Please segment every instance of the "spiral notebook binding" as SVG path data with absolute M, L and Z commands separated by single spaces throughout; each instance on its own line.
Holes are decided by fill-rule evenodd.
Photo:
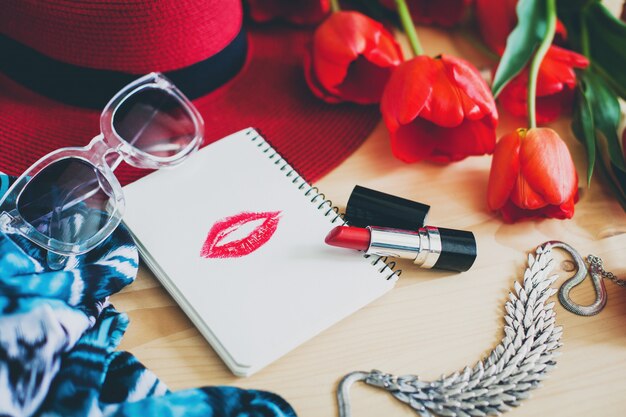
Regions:
M 279 153 L 252 128 L 245 133 L 250 139 L 264 154 L 268 154 L 268 159 L 278 166 L 280 171 L 287 171 L 284 176 L 292 181 L 292 183 L 297 186 L 299 190 L 305 190 L 303 195 L 310 198 L 312 205 L 321 201 L 317 206 L 318 211 L 327 210 L 323 213 L 324 217 L 334 216 L 330 221 L 333 225 L 339 221 L 338 225 L 345 225 L 344 214 L 340 212 L 338 208 L 334 206 L 331 200 L 326 198 L 325 194 L 319 191 L 319 189 L 307 183 L 287 161 L 281 157 Z M 383 274 L 387 274 L 386 280 L 396 280 L 401 275 L 402 270 L 396 268 L 396 262 L 387 260 L 389 259 L 383 256 L 363 254 L 363 258 L 370 260 L 370 264 L 377 267 L 382 264 L 378 269 L 379 273 Z

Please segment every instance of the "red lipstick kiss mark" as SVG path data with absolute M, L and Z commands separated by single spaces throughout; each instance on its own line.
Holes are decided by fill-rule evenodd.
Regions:
M 260 248 L 270 240 L 277 228 L 281 212 L 278 211 L 274 212 L 267 212 L 257 213 L 243 212 L 223 219 L 216 222 L 209 231 L 201 250 L 200 255 L 205 258 L 232 258 L 245 256 Z M 220 245 L 218 244 L 231 234 L 247 223 L 256 220 L 264 220 L 261 224 L 254 229 L 249 235 L 244 238 Z

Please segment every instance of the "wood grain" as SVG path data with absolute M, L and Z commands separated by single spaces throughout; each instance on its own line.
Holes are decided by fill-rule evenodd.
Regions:
M 434 225 L 472 230 L 478 238 L 479 256 L 471 271 L 461 274 L 420 270 L 401 262 L 404 273 L 393 291 L 298 348 L 252 377 L 243 379 L 233 376 L 149 271 L 142 265 L 137 281 L 111 299 L 117 308 L 130 314 L 131 324 L 120 348 L 132 352 L 173 389 L 222 384 L 275 391 L 289 401 L 301 417 L 336 416 L 335 389 L 340 377 L 351 371 L 376 369 L 397 374 L 415 373 L 428 380 L 475 363 L 492 349 L 502 337 L 504 303 L 513 283 L 523 272 L 527 253 L 546 240 L 557 239 L 570 243 L 583 254 L 592 253 L 603 257 L 606 267 L 626 278 L 626 216 L 597 177 L 589 189 L 581 181 L 580 198 L 573 220 L 539 220 L 507 225 L 487 210 L 485 193 L 491 157 L 477 157 L 449 165 L 420 164 L 406 165 L 391 156 L 386 130 L 381 123 L 361 148 L 335 170 L 316 185 L 342 209 L 353 186 L 358 184 L 424 202 L 432 206 L 429 222 Z M 598 316 L 586 318 L 576 316 L 557 306 L 557 323 L 564 327 L 562 355 L 546 383 L 522 407 L 511 412 L 509 416 L 623 416 L 626 409 L 626 291 L 608 282 L 609 299 L 607 307 Z M 415 416 L 414 412 L 384 392 L 357 385 L 352 392 L 354 416 Z M 428 54 L 437 54 L 443 51 L 468 58 L 479 66 L 487 64 L 487 60 L 471 47 L 463 34 L 449 34 L 425 28 L 419 31 Z M 583 148 L 571 135 L 568 119 L 552 124 L 567 142 L 574 155 L 581 180 L 586 169 Z M 526 123 L 502 114 L 498 133 L 502 134 Z M 585 282 L 584 287 L 573 291 L 573 298 L 581 303 L 593 300 L 591 285 Z

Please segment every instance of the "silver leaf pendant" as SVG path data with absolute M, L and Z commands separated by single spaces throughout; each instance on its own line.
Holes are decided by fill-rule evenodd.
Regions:
M 350 417 L 349 388 L 354 382 L 363 381 L 367 384 L 387 390 L 396 398 L 410 406 L 422 417 L 444 416 L 459 417 L 498 415 L 519 405 L 521 401 L 529 397 L 529 392 L 538 387 L 547 374 L 556 364 L 556 351 L 561 345 L 562 328 L 555 325 L 554 302 L 546 302 L 557 291 L 551 287 L 558 277 L 552 274 L 555 262 L 551 252 L 553 247 L 563 248 L 574 256 L 575 251 L 562 242 L 551 241 L 537 248 L 535 256 L 529 255 L 528 264 L 521 282 L 516 282 L 505 304 L 505 317 L 504 338 L 487 357 L 475 365 L 433 381 L 421 381 L 417 375 L 396 376 L 375 370 L 368 372 L 359 371 L 348 374 L 340 382 L 337 393 L 340 417 Z M 576 281 L 577 275 L 571 279 Z

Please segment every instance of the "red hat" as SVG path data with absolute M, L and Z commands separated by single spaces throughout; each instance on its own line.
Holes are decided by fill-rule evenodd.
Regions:
M 378 109 L 347 104 L 330 106 L 315 98 L 306 85 L 300 63 L 312 30 L 284 26 L 244 28 L 241 0 L 151 0 L 78 2 L 66 0 L 3 1 L 0 16 L 0 163 L 0 171 L 15 175 L 19 174 L 44 154 L 61 147 L 86 145 L 98 132 L 100 111 L 111 97 L 126 84 L 143 74 L 154 71 L 163 72 L 194 102 L 205 120 L 206 127 L 205 144 L 249 126 L 257 127 L 279 152 L 310 181 L 318 179 L 348 156 L 367 136 L 378 121 Z M 115 173 L 123 184 L 133 181 L 147 172 L 123 165 Z

